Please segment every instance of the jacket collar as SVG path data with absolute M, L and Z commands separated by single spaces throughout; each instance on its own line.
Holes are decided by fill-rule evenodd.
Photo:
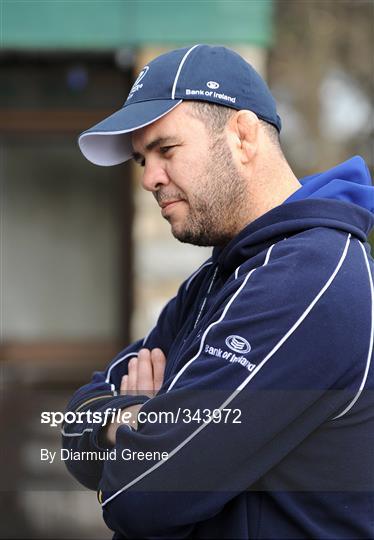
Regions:
M 354 204 L 341 201 L 322 199 L 308 199 L 299 201 L 287 203 L 276 207 L 249 224 L 224 247 L 214 247 L 212 256 L 213 262 L 219 265 L 220 273 L 226 275 L 230 274 L 245 261 L 253 257 L 273 244 L 288 237 L 309 229 L 320 227 L 326 227 L 348 232 L 362 241 L 366 241 L 367 236 L 374 225 L 374 216 L 368 211 Z

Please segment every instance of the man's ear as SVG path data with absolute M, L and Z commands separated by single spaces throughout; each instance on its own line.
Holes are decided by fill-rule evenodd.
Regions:
M 230 118 L 229 125 L 229 137 L 235 146 L 235 152 L 243 165 L 249 163 L 253 158 L 257 152 L 258 144 L 259 120 L 254 112 L 247 110 L 240 110 Z

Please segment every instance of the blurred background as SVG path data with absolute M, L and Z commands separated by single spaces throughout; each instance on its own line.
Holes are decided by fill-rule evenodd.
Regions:
M 277 100 L 283 124 L 282 143 L 286 155 L 298 177 L 329 168 L 359 153 L 373 172 L 374 2 L 363 0 L 228 0 L 172 1 L 0 0 L 0 215 L 1 301 L 0 385 L 1 410 L 0 538 L 110 538 L 94 493 L 84 489 L 67 473 L 62 462 L 51 464 L 40 461 L 40 447 L 60 449 L 59 430 L 40 425 L 40 411 L 63 411 L 70 394 L 90 379 L 92 371 L 103 369 L 114 355 L 130 341 L 149 332 L 163 304 L 176 293 L 177 287 L 209 254 L 209 250 L 181 245 L 171 237 L 168 224 L 161 219 L 153 198 L 140 190 L 138 172 L 130 163 L 108 168 L 96 167 L 82 157 L 76 143 L 78 134 L 121 107 L 139 70 L 151 59 L 164 51 L 201 42 L 228 45 L 244 56 L 267 80 Z

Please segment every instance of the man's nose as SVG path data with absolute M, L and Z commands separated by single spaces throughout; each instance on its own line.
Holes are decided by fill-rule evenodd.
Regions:
M 164 168 L 157 160 L 148 159 L 144 167 L 143 175 L 141 183 L 143 188 L 149 191 L 154 192 L 158 191 L 161 187 L 169 183 L 169 179 L 167 174 Z

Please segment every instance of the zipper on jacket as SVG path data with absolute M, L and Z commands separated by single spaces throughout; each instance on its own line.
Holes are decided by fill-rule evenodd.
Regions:
M 215 282 L 218 270 L 218 265 L 216 265 L 215 269 L 208 288 L 195 321 L 193 327 L 193 329 L 195 329 L 202 315 L 208 298 Z
M 218 270 L 218 265 L 216 265 L 211 278 L 205 295 L 196 318 L 192 326 L 188 327 L 191 329 L 185 331 L 184 337 L 180 342 L 178 348 L 178 352 L 179 352 L 191 334 L 196 328 L 202 316 L 209 296 L 211 292 L 217 276 Z M 166 376 L 169 377 L 171 376 L 174 370 L 179 358 L 179 354 L 177 352 L 174 356 L 173 360 L 167 367 Z

